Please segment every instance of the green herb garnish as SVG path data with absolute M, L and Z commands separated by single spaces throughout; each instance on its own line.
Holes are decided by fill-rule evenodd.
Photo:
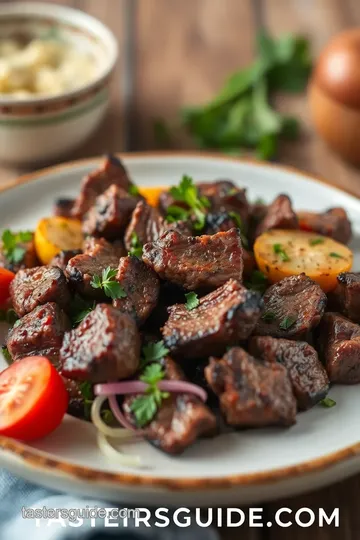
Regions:
M 265 321 L 266 322 L 272 322 L 275 318 L 275 313 L 274 313 L 270 311 L 265 311 L 261 317 L 261 319 Z
M 241 217 L 239 213 L 234 211 L 229 211 L 228 214 L 235 222 L 237 226 L 237 227 L 240 231 L 241 239 L 243 247 L 247 248 L 248 246 L 248 241 L 245 234 L 243 222 Z
M 193 225 L 195 230 L 201 231 L 205 227 L 206 213 L 206 209 L 210 207 L 210 201 L 205 197 L 199 195 L 198 190 L 191 177 L 184 175 L 179 185 L 172 187 L 169 191 L 175 202 L 180 202 L 185 203 L 188 209 L 182 207 L 177 205 L 171 205 L 167 210 L 167 221 L 171 222 L 188 219 L 192 214 L 196 217 Z
M 128 253 L 128 255 L 136 256 L 137 258 L 141 259 L 143 250 L 143 247 L 139 240 L 139 238 L 136 232 L 134 230 L 131 235 L 130 246 L 130 250 Z
M 14 309 L 10 308 L 7 310 L 0 310 L 0 322 L 5 322 L 9 324 L 10 325 L 15 325 L 15 324 L 19 319 Z
M 262 272 L 258 270 L 254 270 L 250 276 L 249 281 L 245 282 L 245 286 L 249 289 L 257 291 L 261 293 L 264 293 L 268 286 L 268 280 L 265 274 Z
M 128 192 L 130 195 L 135 197 L 139 195 L 139 189 L 135 184 L 131 184 L 128 189 Z
M 196 293 L 194 292 L 188 292 L 190 293 L 185 294 L 186 302 L 186 308 L 189 312 L 190 311 L 194 309 L 199 306 L 200 302 Z
M 331 257 L 335 258 L 344 259 L 344 257 L 338 253 L 334 252 L 330 252 L 329 255 Z
M 169 353 L 169 349 L 165 347 L 164 343 L 161 339 L 161 341 L 154 343 L 149 343 L 142 348 L 142 354 L 141 367 L 151 362 L 157 362 L 164 358 Z
M 282 245 L 277 243 L 273 245 L 273 250 L 275 254 L 279 255 L 280 259 L 284 262 L 288 262 L 291 260 L 290 258 L 284 249 Z
M 31 241 L 33 237 L 33 233 L 29 231 L 22 231 L 15 233 L 12 232 L 8 229 L 3 231 L 1 239 L 2 241 L 2 249 L 5 256 L 7 260 L 11 263 L 17 264 L 22 261 L 27 250 L 19 244 L 22 244 Z
M 228 153 L 240 152 L 242 148 L 254 149 L 257 155 L 263 159 L 270 159 L 276 154 L 280 138 L 295 139 L 299 134 L 299 124 L 297 119 L 283 115 L 272 107 L 272 97 L 275 92 L 288 92 L 295 93 L 303 91 L 306 87 L 311 68 L 309 49 L 309 43 L 305 38 L 293 35 L 285 35 L 279 38 L 273 38 L 262 32 L 258 37 L 258 56 L 252 64 L 232 74 L 216 97 L 203 106 L 185 108 L 181 114 L 183 123 L 200 147 L 215 149 Z
M 145 394 L 138 397 L 131 403 L 130 408 L 134 415 L 138 426 L 142 427 L 149 423 L 154 417 L 163 400 L 169 397 L 169 393 L 161 391 L 158 386 L 159 382 L 165 378 L 165 372 L 159 363 L 154 363 L 145 367 L 144 374 L 140 376 L 140 380 L 148 384 L 148 387 Z
M 290 315 L 286 317 L 280 322 L 279 327 L 280 329 L 285 330 L 289 329 L 290 327 L 294 325 L 298 317 Z
M 324 239 L 322 238 L 316 238 L 309 240 L 309 245 L 312 246 L 318 245 L 324 243 Z
M 321 405 L 326 408 L 330 408 L 335 406 L 336 405 L 336 401 L 329 397 L 327 397 L 323 399 L 318 403 Z
M 101 278 L 99 275 L 94 275 L 92 280 L 90 283 L 91 286 L 96 289 L 102 289 L 107 297 L 114 299 L 120 298 L 124 298 L 128 295 L 126 293 L 120 284 L 115 278 L 117 274 L 117 270 L 110 267 L 105 268 L 102 272 Z
M 13 360 L 11 355 L 6 345 L 4 345 L 1 347 L 1 351 L 6 361 L 9 365 L 13 363 Z
M 82 321 L 96 306 L 96 301 L 89 302 L 84 299 L 79 295 L 75 295 L 71 302 L 70 307 L 70 317 L 72 322 L 74 326 L 82 322 Z

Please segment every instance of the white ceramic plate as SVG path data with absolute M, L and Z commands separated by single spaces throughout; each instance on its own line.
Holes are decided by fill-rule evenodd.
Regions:
M 319 406 L 299 415 L 297 424 L 289 429 L 269 428 L 222 435 L 214 439 L 201 440 L 179 457 L 170 457 L 158 451 L 145 442 L 137 443 L 126 447 L 126 452 L 140 454 L 148 467 L 140 469 L 128 468 L 106 459 L 97 448 L 94 429 L 91 424 L 67 416 L 57 431 L 43 440 L 26 445 L 0 437 L 0 464 L 27 479 L 59 490 L 96 496 L 127 503 L 154 505 L 211 505 L 215 506 L 263 501 L 316 488 L 360 471 L 360 387 L 337 386 L 331 389 L 330 396 L 338 402 L 336 407 L 327 410 Z M 124 155 L 125 163 L 134 181 L 141 185 L 170 185 L 178 182 L 184 172 L 199 180 L 229 178 L 247 188 L 250 200 L 260 196 L 270 201 L 279 191 L 290 194 L 297 209 L 321 210 L 334 205 L 345 207 L 353 223 L 355 238 L 352 245 L 356 252 L 354 267 L 360 269 L 360 202 L 351 196 L 292 170 L 265 164 L 257 164 L 224 158 L 199 155 Z M 94 168 L 99 159 L 52 168 L 29 176 L 19 185 L 0 194 L 0 230 L 6 227 L 17 229 L 33 228 L 40 218 L 51 214 L 54 198 L 61 196 L 76 196 L 82 176 Z

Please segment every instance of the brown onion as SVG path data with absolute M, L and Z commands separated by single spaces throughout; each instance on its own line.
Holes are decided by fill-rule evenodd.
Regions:
M 320 56 L 312 76 L 309 87 L 309 101 L 311 113 L 316 129 L 330 147 L 348 161 L 360 165 L 360 28 L 344 32 L 335 37 L 325 48 Z

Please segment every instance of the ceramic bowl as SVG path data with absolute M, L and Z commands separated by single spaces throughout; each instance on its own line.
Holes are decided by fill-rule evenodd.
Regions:
M 69 8 L 52 4 L 23 2 L 0 4 L 0 32 L 3 38 L 24 34 L 39 37 L 54 31 L 63 39 L 92 54 L 98 67 L 97 73 L 92 81 L 71 91 L 53 96 L 35 96 L 28 99 L 15 99 L 2 94 L 0 98 L 0 161 L 22 165 L 34 162 L 47 162 L 64 155 L 83 143 L 97 128 L 105 114 L 109 100 L 109 83 L 118 55 L 117 41 L 111 31 L 99 21 L 83 12 Z

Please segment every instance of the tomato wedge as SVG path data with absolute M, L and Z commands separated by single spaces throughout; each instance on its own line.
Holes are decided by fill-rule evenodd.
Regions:
M 9 297 L 9 287 L 12 280 L 14 279 L 15 275 L 14 273 L 6 269 L 2 268 L 0 268 L 0 306 L 2 306 L 6 301 Z
M 43 437 L 51 432 L 60 424 L 67 409 L 68 401 L 68 394 L 62 379 L 54 367 L 47 358 L 34 356 L 25 358 L 13 364 L 0 374 L 0 434 L 25 441 L 29 441 Z

